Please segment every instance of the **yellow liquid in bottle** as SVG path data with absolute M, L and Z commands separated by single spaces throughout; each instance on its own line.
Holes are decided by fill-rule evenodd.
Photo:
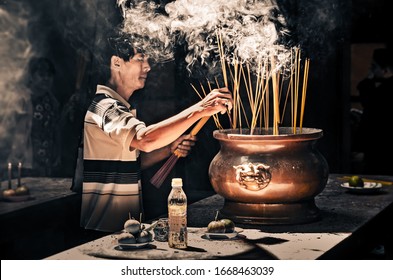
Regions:
M 169 227 L 168 245 L 172 248 L 184 249 L 187 248 L 187 203 L 183 203 L 182 205 L 174 204 L 169 203 L 168 207 Z

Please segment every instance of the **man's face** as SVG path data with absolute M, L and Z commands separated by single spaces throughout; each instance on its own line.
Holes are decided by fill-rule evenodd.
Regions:
M 122 80 L 125 86 L 125 87 L 129 88 L 133 91 L 141 89 L 145 86 L 146 78 L 147 80 L 147 75 L 150 70 L 150 66 L 148 61 L 148 57 L 142 53 L 136 53 L 129 61 L 125 61 L 123 66 L 122 73 Z

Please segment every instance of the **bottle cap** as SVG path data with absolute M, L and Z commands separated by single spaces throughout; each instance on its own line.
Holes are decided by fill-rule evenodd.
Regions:
M 183 186 L 182 179 L 180 178 L 173 178 L 172 181 L 171 185 L 173 186 L 171 187 L 181 187 Z

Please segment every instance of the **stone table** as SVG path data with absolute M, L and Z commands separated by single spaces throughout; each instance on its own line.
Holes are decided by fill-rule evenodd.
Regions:
M 119 250 L 117 242 L 118 233 L 111 234 L 51 256 L 46 259 L 194 259 L 296 259 L 300 260 L 319 259 L 356 259 L 376 245 L 383 243 L 390 250 L 391 242 L 389 238 L 392 234 L 392 230 L 388 226 L 388 222 L 393 214 L 393 177 L 381 176 L 364 176 L 374 180 L 383 180 L 384 184 L 382 189 L 372 194 L 354 194 L 341 187 L 341 183 L 346 180 L 344 175 L 330 174 L 326 189 L 314 199 L 321 212 L 321 219 L 313 223 L 290 225 L 254 225 L 238 224 L 237 226 L 243 229 L 235 239 L 221 240 L 209 240 L 204 234 L 207 224 L 214 218 L 216 211 L 223 206 L 224 200 L 220 195 L 213 195 L 190 205 L 188 210 L 189 246 L 188 250 L 176 250 L 168 247 L 167 243 L 155 241 L 140 249 L 126 250 Z

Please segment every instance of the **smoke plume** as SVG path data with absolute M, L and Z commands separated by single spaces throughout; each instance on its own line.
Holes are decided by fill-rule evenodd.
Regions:
M 255 69 L 260 62 L 265 61 L 273 55 L 276 59 L 278 69 L 288 64 L 291 50 L 283 44 L 283 39 L 288 33 L 285 21 L 274 0 L 257 1 L 243 0 L 235 0 L 231 1 L 223 0 L 214 1 L 208 0 L 179 0 L 169 3 L 164 6 L 146 1 L 134 1 L 118 0 L 118 5 L 121 7 L 124 19 L 124 31 L 131 34 L 139 34 L 139 37 L 148 38 L 139 44 L 146 48 L 154 58 L 164 60 L 173 59 L 175 48 L 179 46 L 185 48 L 187 69 L 192 73 L 197 68 L 203 66 L 214 71 L 220 60 L 220 50 L 229 64 L 235 62 L 246 63 Z

